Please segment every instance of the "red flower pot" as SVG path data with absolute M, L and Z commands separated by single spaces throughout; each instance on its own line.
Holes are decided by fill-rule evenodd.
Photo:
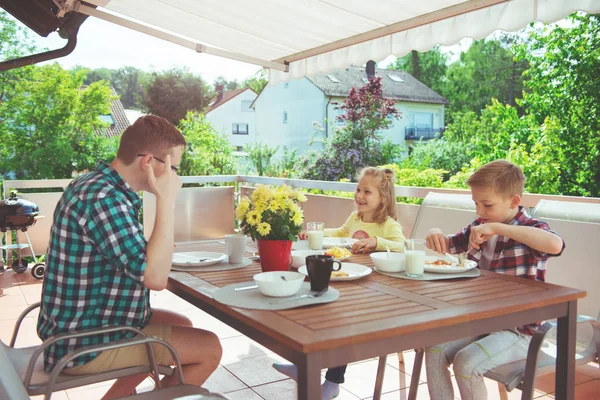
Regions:
M 286 271 L 289 269 L 291 254 L 292 241 L 288 240 L 257 240 L 257 244 L 260 258 L 261 267 L 263 272 L 272 271 Z

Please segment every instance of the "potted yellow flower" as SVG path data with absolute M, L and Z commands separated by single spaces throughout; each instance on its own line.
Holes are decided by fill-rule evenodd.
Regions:
M 303 213 L 298 203 L 307 201 L 306 197 L 301 193 L 285 185 L 275 188 L 271 188 L 265 185 L 260 185 L 253 192 L 250 198 L 244 196 L 240 201 L 236 210 L 236 216 L 244 233 L 250 235 L 257 243 L 261 264 L 263 271 L 282 270 L 287 270 L 290 262 L 292 241 L 295 241 L 301 230 L 303 219 Z

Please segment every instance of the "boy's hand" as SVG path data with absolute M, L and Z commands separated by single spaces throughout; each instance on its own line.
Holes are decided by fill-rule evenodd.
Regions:
M 376 237 L 370 237 L 372 238 L 364 239 L 360 240 L 354 243 L 352 247 L 352 253 L 356 254 L 359 253 L 367 253 L 375 251 L 375 250 L 377 246 L 377 241 Z
M 447 253 L 448 249 L 448 237 L 442 233 L 441 229 L 435 228 L 429 231 L 425 238 L 427 247 L 439 253 L 443 254 Z
M 298 239 L 303 240 L 304 240 L 308 239 L 307 232 L 305 231 L 298 233 Z
M 471 228 L 471 231 L 469 239 L 470 247 L 480 249 L 481 245 L 491 238 L 492 236 L 496 234 L 496 223 L 486 223 Z
M 151 162 L 147 164 L 147 172 L 148 184 L 152 193 L 156 196 L 158 200 L 166 201 L 170 204 L 175 204 L 175 200 L 182 186 L 181 180 L 175 172 L 171 170 L 171 157 L 168 153 L 165 158 L 164 166 L 165 172 L 158 177 L 155 176 Z

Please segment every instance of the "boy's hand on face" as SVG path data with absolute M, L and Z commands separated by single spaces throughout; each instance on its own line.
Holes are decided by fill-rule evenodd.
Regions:
M 157 200 L 162 200 L 174 204 L 177 196 L 182 186 L 181 180 L 175 172 L 171 170 L 171 157 L 168 153 L 165 158 L 164 167 L 164 172 L 158 177 L 155 176 L 151 163 L 147 164 L 147 171 L 148 183 L 150 190 L 157 198 Z
M 359 253 L 367 253 L 375 251 L 377 246 L 377 239 L 374 237 L 370 237 L 372 238 L 364 239 L 360 240 L 354 243 L 352 247 L 352 253 L 356 254 Z
M 298 233 L 298 239 L 300 240 L 304 240 L 308 239 L 307 232 L 305 231 Z
M 480 250 L 481 245 L 488 240 L 494 235 L 496 234 L 496 227 L 497 223 L 486 223 L 474 227 L 471 229 L 470 238 L 469 236 L 470 247 L 473 247 Z
M 425 238 L 427 247 L 439 253 L 444 254 L 447 252 L 448 248 L 447 244 L 448 240 L 447 236 L 443 234 L 441 230 L 437 228 L 434 228 L 429 231 Z

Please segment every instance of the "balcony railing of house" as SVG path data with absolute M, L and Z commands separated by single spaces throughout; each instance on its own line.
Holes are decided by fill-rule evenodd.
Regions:
M 553 229 L 561 234 L 567 244 L 564 255 L 551 259 L 547 277 L 549 282 L 577 288 L 588 291 L 588 297 L 578 303 L 581 312 L 596 316 L 600 302 L 600 277 L 594 269 L 600 256 L 600 247 L 596 244 L 600 236 L 600 198 L 592 198 L 535 194 L 524 194 L 521 203 L 539 218 L 548 222 Z M 298 188 L 351 192 L 355 191 L 356 183 L 349 183 L 231 175 L 182 177 L 184 186 L 177 199 L 175 222 L 175 241 L 181 242 L 220 238 L 234 231 L 236 224 L 234 213 L 237 198 L 250 192 L 255 184 L 286 185 Z M 466 190 L 396 186 L 397 196 L 425 199 L 422 205 L 397 203 L 396 214 L 406 237 L 424 237 L 430 228 L 438 227 L 447 233 L 455 233 L 476 217 L 470 192 Z M 71 180 L 22 180 L 4 181 L 4 197 L 8 196 L 11 189 L 18 189 L 21 197 L 36 203 L 46 218 L 38 221 L 28 232 L 36 254 L 44 254 L 49 240 L 53 212 L 62 192 Z M 350 198 L 308 194 L 308 201 L 302 205 L 306 221 L 321 221 L 330 227 L 340 227 L 354 208 L 354 201 Z M 145 234 L 149 237 L 154 226 L 155 210 L 155 199 L 152 194 L 143 193 L 143 225 Z M 10 243 L 10 235 L 5 235 L 5 239 Z M 23 236 L 20 243 L 26 243 Z M 5 253 L 8 259 L 13 256 Z
M 405 140 L 421 140 L 419 139 L 428 140 L 433 139 L 439 137 L 443 134 L 444 130 L 443 128 L 437 128 L 437 129 L 426 127 L 428 128 L 410 127 L 405 127 Z

